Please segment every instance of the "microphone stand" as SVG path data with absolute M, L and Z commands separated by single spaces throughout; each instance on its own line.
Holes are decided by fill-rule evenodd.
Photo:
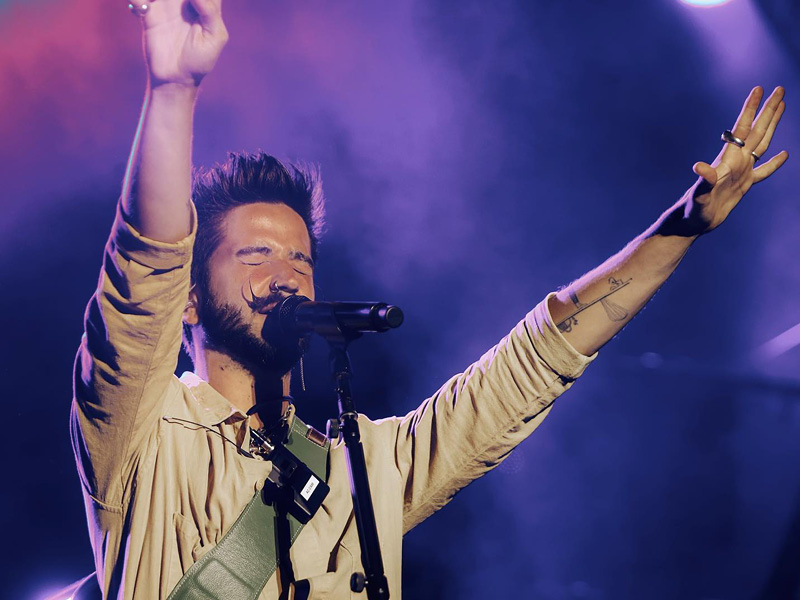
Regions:
M 272 309 L 273 316 L 265 320 L 264 329 L 275 327 L 284 334 L 301 335 L 313 332 L 326 339 L 330 347 L 330 365 L 338 399 L 339 417 L 329 422 L 329 437 L 335 430 L 341 434 L 345 443 L 352 500 L 361 550 L 361 557 L 365 573 L 353 573 L 350 582 L 351 591 L 360 592 L 366 588 L 369 600 L 388 600 L 389 592 L 382 559 L 364 452 L 350 383 L 352 376 L 351 364 L 347 351 L 348 345 L 365 331 L 379 332 L 400 326 L 404 320 L 400 308 L 383 303 L 313 302 L 306 297 L 294 295 L 285 298 Z
M 389 600 L 388 582 L 385 576 L 373 506 L 369 485 L 364 452 L 350 383 L 352 375 L 352 370 L 347 348 L 351 341 L 361 336 L 358 332 L 343 333 L 338 330 L 320 333 L 330 344 L 330 366 L 337 393 L 339 412 L 338 425 L 346 446 L 349 474 L 354 511 L 361 549 L 361 557 L 365 573 L 353 573 L 350 583 L 352 592 L 360 592 L 366 587 L 368 600 Z

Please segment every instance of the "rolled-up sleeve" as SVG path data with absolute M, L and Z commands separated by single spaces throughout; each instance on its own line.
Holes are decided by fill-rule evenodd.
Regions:
M 396 462 L 405 484 L 404 531 L 409 530 L 448 502 L 457 491 L 496 466 L 541 423 L 557 397 L 570 387 L 596 355 L 587 357 L 575 351 L 557 329 L 549 313 L 546 299 L 539 304 L 504 338 L 464 372 L 452 378 L 420 407 L 397 421 Z
M 155 435 L 164 399 L 174 373 L 181 343 L 182 315 L 190 285 L 190 269 L 196 219 L 193 208 L 192 231 L 185 239 L 175 243 L 163 243 L 143 237 L 126 220 L 118 207 L 113 229 L 106 245 L 98 287 L 87 307 L 85 315 L 85 330 L 76 359 L 74 377 L 74 399 L 71 412 L 71 437 L 82 483 L 90 495 L 98 501 L 109 506 L 119 506 L 126 489 L 130 484 L 135 461 Z

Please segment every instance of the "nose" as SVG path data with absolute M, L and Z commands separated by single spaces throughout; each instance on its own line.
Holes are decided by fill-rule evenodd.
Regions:
M 292 269 L 282 269 L 275 274 L 270 282 L 269 287 L 270 292 L 275 293 L 295 294 L 299 291 L 300 285 L 298 278 L 296 276 L 296 272 Z

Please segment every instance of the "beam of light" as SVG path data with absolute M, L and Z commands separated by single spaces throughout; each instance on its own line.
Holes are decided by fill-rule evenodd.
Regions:
M 765 360 L 771 360 L 787 352 L 800 345 L 800 323 L 789 329 L 765 343 L 756 350 L 755 357 Z
M 683 3 L 692 7 L 709 8 L 724 5 L 732 0 L 679 0 Z
M 674 4 L 694 27 L 698 39 L 707 51 L 707 57 L 712 58 L 717 68 L 709 72 L 709 76 L 717 80 L 723 86 L 739 94 L 743 90 L 748 90 L 757 83 L 764 85 L 771 91 L 770 80 L 774 74 L 783 54 L 757 6 L 757 0 L 743 0 L 716 5 L 716 10 L 693 10 L 686 0 Z
M 74 593 L 74 584 L 66 588 L 62 585 L 57 588 L 49 587 L 51 588 L 46 588 L 34 596 L 34 600 L 72 600 L 75 598 Z

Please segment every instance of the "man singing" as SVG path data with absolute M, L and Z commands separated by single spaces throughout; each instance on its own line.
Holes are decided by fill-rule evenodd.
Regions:
M 148 81 L 146 96 L 98 286 L 86 312 L 86 332 L 77 355 L 71 420 L 72 436 L 85 501 L 99 585 L 105 598 L 351 598 L 351 574 L 364 571 L 353 509 L 344 446 L 301 424 L 290 401 L 290 372 L 303 353 L 303 342 L 263 333 L 273 307 L 291 294 L 314 298 L 314 264 L 323 215 L 322 185 L 315 170 L 286 165 L 263 153 L 232 155 L 227 162 L 190 179 L 193 107 L 202 78 L 211 71 L 228 37 L 221 15 L 221 0 L 157 0 L 130 6 L 143 25 Z M 721 224 L 752 185 L 772 175 L 788 159 L 785 151 L 759 164 L 784 110 L 783 89 L 774 90 L 756 116 L 764 92 L 756 87 L 750 94 L 733 129 L 724 133 L 722 151 L 712 163 L 696 163 L 697 182 L 648 229 L 600 266 L 535 306 L 505 338 L 461 374 L 456 375 L 409 415 L 375 422 L 359 417 L 388 589 L 392 598 L 401 598 L 401 546 L 403 534 L 446 504 L 458 490 L 497 465 L 543 421 L 555 399 L 573 383 L 604 344 L 627 324 L 671 274 L 695 240 Z M 259 452 L 258 431 L 270 435 L 281 431 L 289 450 L 305 444 L 322 464 L 320 476 L 331 487 L 320 508 L 303 527 L 281 532 L 280 518 L 274 519 L 274 532 L 245 553 L 246 570 L 230 548 L 244 545 L 233 523 L 270 502 L 264 487 L 275 485 L 273 463 Z M 194 363 L 194 371 L 176 379 L 174 371 L 182 338 Z

